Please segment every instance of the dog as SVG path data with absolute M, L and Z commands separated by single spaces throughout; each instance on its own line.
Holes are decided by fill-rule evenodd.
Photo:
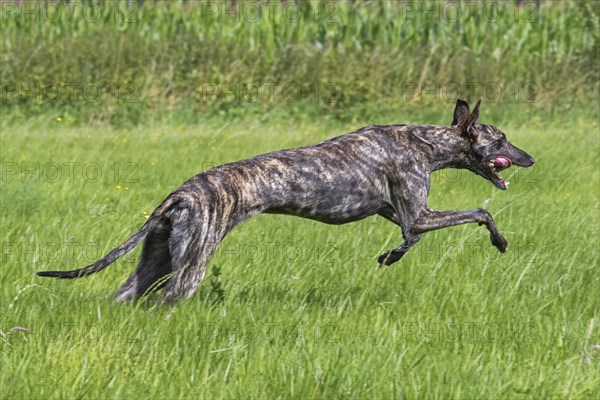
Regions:
M 431 172 L 445 168 L 467 169 L 484 178 L 503 191 L 508 185 L 498 173 L 511 166 L 529 167 L 535 163 L 533 158 L 507 141 L 505 134 L 495 127 L 479 123 L 480 100 L 471 113 L 468 102 L 457 99 L 451 126 L 403 125 L 371 126 L 310 146 L 273 152 L 216 167 L 192 177 L 169 195 L 153 212 L 138 232 L 98 261 L 84 268 L 71 271 L 42 271 L 37 275 L 61 278 L 77 278 L 98 272 L 132 249 L 144 238 L 142 254 L 136 269 L 114 296 L 117 301 L 133 300 L 155 290 L 164 289 L 157 301 L 159 305 L 172 303 L 192 296 L 203 279 L 207 265 L 225 235 L 242 222 L 259 213 L 294 215 L 330 224 L 342 224 L 360 220 L 375 214 L 382 216 L 402 228 L 403 241 L 400 246 L 379 256 L 378 264 L 389 266 L 401 259 L 425 232 L 456 225 L 475 222 L 488 228 L 493 245 L 501 252 L 506 252 L 507 242 L 498 229 L 490 213 L 482 209 L 463 211 L 436 211 L 427 206 Z

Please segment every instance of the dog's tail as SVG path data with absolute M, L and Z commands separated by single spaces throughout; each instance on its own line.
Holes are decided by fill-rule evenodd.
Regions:
M 170 196 L 155 210 L 143 226 L 137 232 L 124 242 L 111 250 L 108 254 L 101 259 L 90 265 L 80 269 L 68 271 L 42 271 L 35 273 L 39 276 L 46 277 L 53 277 L 63 279 L 70 279 L 77 278 L 93 274 L 98 272 L 105 268 L 119 258 L 129 252 L 153 229 L 168 210 L 173 206 L 179 202 Z

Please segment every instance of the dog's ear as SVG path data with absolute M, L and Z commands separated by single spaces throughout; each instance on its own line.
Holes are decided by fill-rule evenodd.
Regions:
M 473 123 L 479 122 L 478 121 L 480 114 L 480 106 L 481 100 L 479 99 L 471 115 L 473 118 L 472 124 Z
M 461 116 L 465 116 L 470 114 L 469 106 L 467 102 L 463 100 L 459 99 L 457 99 L 457 100 L 454 112 L 452 124 L 450 125 L 457 125 L 459 122 Z
M 473 110 L 470 114 L 460 116 L 458 120 L 458 126 L 461 132 L 462 133 L 472 139 L 476 138 L 478 134 L 475 128 L 475 123 L 477 123 L 479 119 L 480 111 L 480 106 L 481 100 L 478 100 L 477 104 Z

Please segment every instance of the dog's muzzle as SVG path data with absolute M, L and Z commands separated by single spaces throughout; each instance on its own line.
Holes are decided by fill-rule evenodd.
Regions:
M 506 190 L 510 182 L 505 182 L 499 174 L 500 171 L 510 168 L 512 165 L 512 161 L 507 157 L 503 156 L 499 156 L 494 159 L 489 160 L 486 164 L 488 169 L 492 176 L 492 181 L 499 189 Z

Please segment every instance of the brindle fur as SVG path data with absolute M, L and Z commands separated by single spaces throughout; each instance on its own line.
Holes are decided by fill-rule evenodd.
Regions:
M 254 214 L 271 213 L 294 215 L 331 224 L 343 224 L 378 214 L 401 227 L 404 241 L 399 247 L 379 256 L 379 264 L 391 265 L 400 259 L 421 237 L 424 232 L 460 224 L 476 222 L 488 228 L 492 244 L 504 253 L 508 243 L 498 230 L 490 214 L 482 209 L 463 211 L 436 211 L 427 206 L 431 172 L 444 168 L 464 168 L 482 176 L 503 189 L 484 164 L 498 156 L 508 157 L 516 166 L 529 167 L 535 162 L 528 154 L 510 144 L 503 133 L 494 126 L 479 124 L 479 101 L 472 113 L 465 101 L 457 100 L 452 126 L 369 126 L 312 146 L 278 151 L 219 166 L 193 177 L 169 195 L 139 231 L 96 263 L 80 270 L 37 272 L 41 276 L 75 278 L 98 272 L 134 247 L 141 239 L 145 238 L 142 255 L 137 268 L 115 295 L 117 301 L 123 301 L 137 298 L 152 290 L 165 287 L 157 303 L 170 303 L 192 296 L 203 279 L 208 262 L 227 233 Z

